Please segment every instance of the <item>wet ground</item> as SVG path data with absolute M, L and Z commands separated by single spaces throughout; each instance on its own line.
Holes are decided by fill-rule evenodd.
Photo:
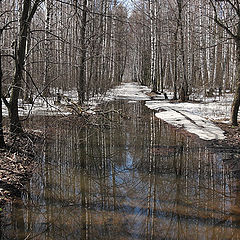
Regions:
M 240 178 L 237 172 L 231 170 L 231 161 L 239 159 L 239 153 L 210 147 L 187 134 L 181 132 L 157 119 L 152 111 L 148 109 L 141 103 L 130 103 L 118 101 L 109 105 L 110 109 L 122 110 L 121 117 L 117 112 L 111 111 L 102 117 L 102 121 L 97 121 L 84 127 L 75 121 L 67 121 L 49 117 L 34 118 L 28 124 L 47 132 L 48 138 L 38 169 L 29 184 L 25 193 L 13 203 L 6 206 L 0 219 L 1 239 L 176 239 L 240 239 Z

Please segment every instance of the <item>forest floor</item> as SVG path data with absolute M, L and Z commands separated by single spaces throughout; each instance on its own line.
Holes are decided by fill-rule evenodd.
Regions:
M 31 177 L 34 169 L 36 165 L 36 156 L 40 156 L 41 147 L 43 143 L 43 137 L 38 133 L 28 130 L 27 132 L 20 136 L 13 137 L 8 134 L 5 134 L 6 149 L 0 149 L 0 206 L 3 206 L 6 202 L 10 201 L 15 197 L 20 196 L 23 191 L 25 190 L 25 186 Z

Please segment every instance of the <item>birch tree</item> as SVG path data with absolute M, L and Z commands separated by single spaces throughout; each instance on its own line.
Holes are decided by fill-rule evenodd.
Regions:
M 181 101 L 185 101 L 188 100 L 188 85 L 186 69 L 185 52 L 184 39 L 183 18 L 183 14 L 184 4 L 183 0 L 177 0 L 177 4 L 178 14 L 177 22 L 179 30 L 180 38 L 180 52 L 181 56 L 180 60 L 181 66 L 181 77 L 180 94 L 180 99 Z
M 157 92 L 157 82 L 156 69 L 157 51 L 157 38 L 156 27 L 157 29 L 156 22 L 156 17 L 157 13 L 156 4 L 156 0 L 149 0 L 150 21 L 150 29 L 151 47 L 151 70 L 150 74 L 151 76 L 152 90 L 153 92 Z
M 2 104 L 2 81 L 3 77 L 2 64 L 2 43 L 1 45 L 2 39 L 3 31 L 5 31 L 12 22 L 11 21 L 6 23 L 2 26 L 0 26 L 0 148 L 4 148 L 5 146 L 5 144 L 3 132 L 3 121 Z M 3 17 L 6 12 L 0 12 L 0 18 Z M 0 5 L 1 7 L 1 3 L 0 1 Z
M 52 72 L 51 73 L 52 59 L 52 50 L 51 31 L 51 27 L 53 15 L 53 0 L 46 0 L 45 3 L 45 15 L 46 13 L 45 20 L 45 38 L 44 55 L 45 59 L 44 64 L 44 71 L 43 90 L 43 96 L 48 97 L 46 96 L 50 96 L 50 84 Z
M 88 0 L 83 0 L 82 7 L 81 25 L 80 32 L 80 59 L 79 74 L 78 87 L 77 85 L 78 95 L 78 102 L 80 105 L 83 104 L 84 100 L 85 100 L 86 82 L 86 71 L 85 73 L 86 67 L 86 54 L 87 48 L 86 41 L 86 37 L 87 17 L 87 8 Z

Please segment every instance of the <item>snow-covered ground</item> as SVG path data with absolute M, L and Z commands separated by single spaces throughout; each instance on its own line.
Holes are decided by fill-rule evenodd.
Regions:
M 134 83 L 124 83 L 112 89 L 107 92 L 105 100 L 124 99 L 132 100 L 133 101 L 148 100 L 151 98 L 146 94 L 150 92 L 150 90 L 148 87 L 139 85 L 140 84 Z
M 147 107 L 156 111 L 156 117 L 157 117 L 175 126 L 183 128 L 192 133 L 196 134 L 202 139 L 206 140 L 221 139 L 225 139 L 224 133 L 221 129 L 214 124 L 211 120 L 219 120 L 226 121 L 229 117 L 232 96 L 230 95 L 219 98 L 208 98 L 205 103 L 194 103 L 188 102 L 184 103 L 172 102 L 168 100 L 163 100 L 165 99 L 163 95 L 152 95 L 150 98 L 149 94 L 151 90 L 149 88 L 141 86 L 135 83 L 125 83 L 110 91 L 109 94 L 114 99 L 120 99 L 118 98 L 128 99 L 132 101 L 145 100 Z M 168 98 L 171 99 L 171 96 L 168 92 Z
M 204 117 L 192 112 L 192 108 L 186 109 L 175 105 L 177 104 L 172 104 L 172 106 L 164 106 L 164 103 L 163 106 L 157 108 L 161 111 L 155 114 L 157 115 L 155 116 L 175 126 L 183 128 L 187 130 L 188 132 L 193 133 L 197 135 L 202 139 L 207 140 L 220 139 L 224 139 L 225 137 L 222 130 L 218 127 L 211 122 L 213 121 L 208 120 Z M 152 107 L 151 101 L 146 104 L 150 109 L 154 109 Z
M 68 114 L 72 114 L 71 113 L 67 111 L 62 109 L 61 106 L 57 105 L 54 103 L 54 99 L 51 98 L 46 101 L 41 98 L 36 98 L 33 105 L 31 104 L 22 103 L 21 98 L 19 101 L 19 114 L 20 116 L 35 115 L 59 115 L 64 114 L 64 115 Z M 3 116 L 7 116 L 8 114 L 8 112 L 6 107 L 3 103 Z
M 92 98 L 87 104 L 89 113 L 94 113 L 94 108 L 100 103 L 104 101 L 111 101 L 117 99 L 127 99 L 129 102 L 144 101 L 147 107 L 156 111 L 156 117 L 160 118 L 172 125 L 183 128 L 190 132 L 198 135 L 202 139 L 206 140 L 221 139 L 225 138 L 223 131 L 220 128 L 213 124 L 212 120 L 227 121 L 229 120 L 229 116 L 233 95 L 228 94 L 219 98 L 220 97 L 212 98 L 202 98 L 200 103 L 187 102 L 185 103 L 172 102 L 169 100 L 165 100 L 164 94 L 158 95 L 151 94 L 151 89 L 145 86 L 142 86 L 136 83 L 124 83 L 108 91 L 105 95 Z M 68 108 L 63 108 L 64 105 L 56 104 L 55 99 L 51 98 L 46 101 L 41 98 L 36 98 L 34 101 L 34 105 L 28 104 L 23 104 L 20 99 L 19 106 L 20 115 L 36 114 L 39 115 L 48 115 L 71 114 Z M 70 98 L 72 102 L 77 102 L 77 90 L 71 90 L 73 91 L 61 92 L 66 98 Z M 3 116 L 8 114 L 6 107 L 3 105 Z M 169 99 L 172 99 L 172 94 L 168 92 L 167 94 Z

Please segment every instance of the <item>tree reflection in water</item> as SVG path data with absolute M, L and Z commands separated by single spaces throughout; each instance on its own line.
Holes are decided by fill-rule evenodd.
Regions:
M 240 239 L 239 210 L 239 191 L 233 191 L 233 187 L 239 186 L 239 180 L 233 177 L 226 167 L 222 163 L 222 159 L 228 157 L 229 153 L 215 152 L 192 138 L 184 135 L 170 126 L 155 118 L 153 113 L 140 103 L 119 102 L 113 102 L 110 108 L 122 109 L 127 118 L 123 118 L 111 111 L 108 117 L 111 121 L 103 119 L 102 123 L 81 128 L 76 123 L 69 121 L 58 121 L 45 118 L 45 123 L 41 117 L 38 124 L 44 127 L 46 132 L 51 131 L 52 136 L 45 148 L 39 172 L 35 174 L 29 185 L 28 193 L 23 195 L 18 204 L 8 205 L 2 220 L 2 239 L 130 239 Z M 36 123 L 36 119 L 28 124 Z

